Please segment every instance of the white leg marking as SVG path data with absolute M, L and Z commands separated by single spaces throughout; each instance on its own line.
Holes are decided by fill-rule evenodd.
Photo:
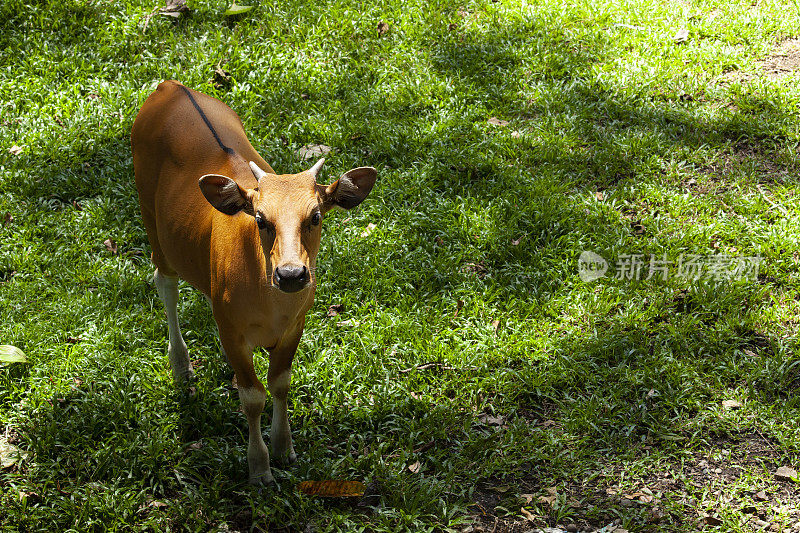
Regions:
M 291 379 L 291 372 L 288 370 L 268 380 L 268 386 L 273 398 L 273 414 L 270 435 L 272 449 L 274 454 L 281 459 L 291 463 L 296 460 L 296 455 L 294 451 L 290 425 L 288 417 L 287 397 Z
M 266 394 L 257 388 L 246 389 L 240 388 L 239 395 L 243 410 L 247 418 L 249 431 L 247 452 L 249 472 L 249 479 L 251 484 L 270 484 L 273 480 L 270 469 L 268 450 L 261 433 L 261 416 L 265 403 Z
M 190 362 L 186 345 L 182 337 L 178 320 L 177 310 L 178 294 L 178 279 L 174 277 L 169 277 L 162 275 L 157 268 L 154 275 L 154 281 L 159 295 L 166 309 L 169 335 L 169 341 L 168 354 L 174 381 L 179 382 L 193 377 L 194 372 Z

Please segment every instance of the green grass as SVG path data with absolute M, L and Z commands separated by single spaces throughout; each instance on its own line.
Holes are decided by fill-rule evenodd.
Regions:
M 738 504 L 764 488 L 779 508 L 763 518 L 790 528 L 800 501 L 792 485 L 773 481 L 773 466 L 800 462 L 798 398 L 798 198 L 800 71 L 768 76 L 762 63 L 786 39 L 799 37 L 795 2 L 536 1 L 264 2 L 236 20 L 224 18 L 225 3 L 189 0 L 192 14 L 176 23 L 157 14 L 144 24 L 157 5 L 133 1 L 7 0 L 0 7 L 0 341 L 23 348 L 30 363 L 0 366 L 0 432 L 29 454 L 23 464 L 0 471 L 0 530 L 166 530 L 442 530 L 498 522 L 498 532 L 520 526 L 525 505 L 540 527 L 574 523 L 590 531 L 616 520 L 630 530 L 691 530 L 700 511 L 716 513 L 725 531 L 748 531 L 754 523 Z M 149 246 L 139 217 L 129 143 L 130 128 L 140 105 L 160 80 L 172 78 L 222 99 L 240 115 L 255 147 L 278 172 L 298 172 L 306 166 L 295 151 L 309 142 L 334 147 L 322 174 L 329 182 L 351 167 L 371 164 L 380 171 L 376 189 L 359 209 L 326 218 L 316 298 L 294 367 L 290 411 L 299 463 L 288 469 L 276 468 L 277 489 L 263 493 L 246 486 L 245 423 L 217 344 L 213 319 L 202 295 L 183 285 L 179 309 L 186 342 L 200 369 L 193 397 L 173 389 L 166 356 L 166 323 L 150 277 Z M 579 280 L 576 259 L 586 249 L 607 257 L 723 253 L 764 258 L 757 281 Z M 293 486 L 304 479 L 362 479 L 374 495 L 359 504 L 301 496 Z M 634 490 L 667 473 L 676 481 L 649 505 L 624 506 L 604 489 Z M 703 488 L 691 484 L 700 457 L 721 462 L 742 452 L 742 469 Z M 559 487 L 555 505 L 525 500 L 520 494 L 547 495 L 545 487 Z M 213 84 L 217 63 L 231 75 L 229 84 Z M 690 30 L 688 43 L 672 42 L 678 28 Z M 744 407 L 726 412 L 719 403 L 736 398 Z M 325 316 L 332 303 L 346 307 L 338 318 Z M 486 413 L 503 417 L 502 427 L 487 425 Z M 105 249 L 107 237 L 119 243 L 117 256 Z M 405 370 L 426 362 L 443 363 L 425 370 Z M 257 353 L 257 366 L 266 375 L 266 356 Z M 510 122 L 505 127 L 487 123 L 491 116 Z

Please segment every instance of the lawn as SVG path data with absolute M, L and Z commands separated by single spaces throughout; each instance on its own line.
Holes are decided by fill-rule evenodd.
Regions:
M 531 531 L 692 531 L 800 530 L 800 485 L 778 467 L 800 468 L 800 364 L 798 357 L 800 194 L 800 4 L 793 1 L 387 1 L 245 2 L 255 9 L 230 18 L 223 2 L 189 0 L 190 12 L 166 17 L 156 2 L 93 0 L 4 0 L 0 9 L 0 343 L 21 347 L 29 362 L 0 365 L 0 531 Z M 330 182 L 352 166 L 377 167 L 378 184 L 361 207 L 325 218 L 318 287 L 294 367 L 289 409 L 299 461 L 273 470 L 277 484 L 269 491 L 247 486 L 246 425 L 206 300 L 188 285 L 181 285 L 180 320 L 198 376 L 191 389 L 175 390 L 168 370 L 166 320 L 152 280 L 149 245 L 140 219 L 129 142 L 131 124 L 144 100 L 162 79 L 174 79 L 224 101 L 239 114 L 255 147 L 278 172 L 291 173 L 310 167 L 300 148 L 320 144 L 331 148 L 321 181 Z M 359 480 L 367 487 L 362 498 L 322 498 L 299 493 L 299 481 L 328 479 Z M 588 250 L 609 262 L 603 278 L 584 281 L 578 259 Z M 758 268 L 713 270 L 726 261 Z M 257 367 L 266 376 L 267 354 L 258 352 Z

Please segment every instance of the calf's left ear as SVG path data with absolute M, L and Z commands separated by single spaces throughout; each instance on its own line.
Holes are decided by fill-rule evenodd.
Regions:
M 253 201 L 254 191 L 245 189 L 240 186 L 233 180 L 225 176 L 217 174 L 208 174 L 201 177 L 199 181 L 199 186 L 204 196 L 213 207 L 219 211 L 228 215 L 232 215 L 244 210 L 247 214 L 254 215 Z
M 328 209 L 338 206 L 344 209 L 352 209 L 361 203 L 368 195 L 371 191 L 375 183 L 377 176 L 377 172 L 375 168 L 371 167 L 359 167 L 348 171 L 335 182 L 324 188 L 323 197 L 325 208 Z

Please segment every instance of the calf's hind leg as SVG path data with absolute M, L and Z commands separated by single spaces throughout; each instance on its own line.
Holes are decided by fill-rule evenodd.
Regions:
M 177 313 L 178 291 L 178 278 L 164 275 L 157 268 L 154 275 L 154 281 L 160 298 L 165 306 L 167 318 L 169 339 L 168 354 L 174 381 L 179 382 L 193 378 L 194 372 L 188 354 L 187 348 L 181 334 Z

